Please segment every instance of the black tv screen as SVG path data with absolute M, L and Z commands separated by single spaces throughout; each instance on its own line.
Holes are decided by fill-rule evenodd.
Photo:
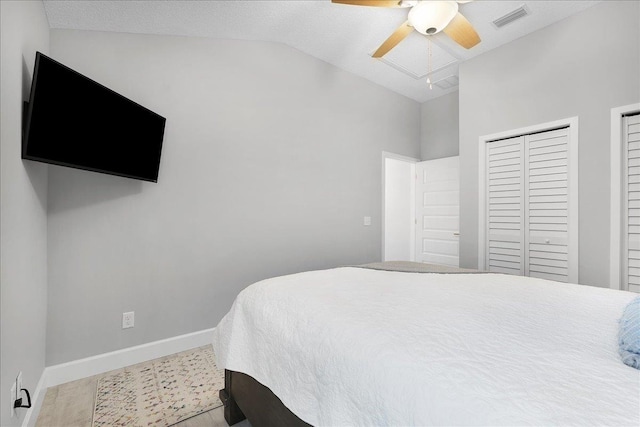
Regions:
M 37 51 L 33 79 L 27 112 L 22 151 L 22 157 L 26 159 L 126 177 L 148 181 L 157 182 L 165 123 L 165 118 L 44 55 Z

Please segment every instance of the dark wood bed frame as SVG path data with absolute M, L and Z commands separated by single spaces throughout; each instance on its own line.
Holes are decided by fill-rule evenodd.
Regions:
M 219 396 L 224 406 L 224 418 L 230 426 L 247 418 L 253 427 L 285 427 L 289 426 L 296 427 L 304 427 L 311 426 L 299 418 L 285 406 L 277 396 L 268 388 L 250 376 L 236 371 L 225 370 L 225 388 L 219 391 Z

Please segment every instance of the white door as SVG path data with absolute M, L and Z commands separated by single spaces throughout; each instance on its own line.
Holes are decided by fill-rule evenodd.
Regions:
M 624 206 L 623 225 L 624 229 L 623 240 L 623 289 L 640 293 L 640 115 L 623 117 L 624 176 L 623 199 Z
M 569 127 L 487 142 L 485 149 L 485 213 L 484 268 L 489 271 L 535 277 L 564 282 L 578 282 L 578 266 L 577 139 L 572 137 Z
M 569 130 L 565 128 L 526 136 L 525 141 L 525 183 L 527 187 L 527 196 L 524 209 L 526 222 L 525 274 L 529 276 L 564 282 L 570 281 L 569 266 L 577 267 L 577 260 L 572 262 L 570 258 L 569 222 L 570 218 L 569 199 Z M 577 281 L 575 276 L 571 281 Z
M 524 138 L 521 136 L 487 143 L 486 152 L 486 175 L 487 201 L 486 205 L 487 235 L 485 250 L 486 256 L 486 262 L 485 269 L 492 272 L 520 275 L 525 275 L 524 236 L 525 225 L 524 212 L 525 195 L 523 170 Z
M 416 163 L 416 261 L 420 262 L 455 266 L 459 266 L 459 189 L 460 185 L 459 172 L 459 156 L 433 160 Z

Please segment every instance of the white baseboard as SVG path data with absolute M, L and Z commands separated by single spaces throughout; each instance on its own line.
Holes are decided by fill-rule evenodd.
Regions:
M 35 423 L 47 388 L 110 371 L 198 347 L 212 343 L 214 328 L 204 330 L 144 344 L 69 362 L 51 366 L 45 368 L 34 392 L 32 408 L 28 410 L 22 423 L 22 427 L 32 427 Z
M 46 387 L 44 387 L 45 373 L 44 370 L 41 376 L 34 391 L 32 401 L 31 400 L 32 406 L 27 411 L 24 418 L 22 423 L 22 427 L 34 427 L 36 423 L 37 417 L 40 411 L 46 392 Z

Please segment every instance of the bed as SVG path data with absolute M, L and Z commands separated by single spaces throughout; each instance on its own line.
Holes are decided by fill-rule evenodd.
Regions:
M 247 417 L 254 427 L 265 425 L 602 425 L 640 425 L 640 371 L 623 364 L 617 352 L 617 321 L 626 305 L 637 295 L 628 292 L 562 283 L 533 278 L 441 268 L 410 264 L 379 264 L 362 267 L 347 267 L 301 273 L 261 281 L 243 290 L 214 332 L 213 344 L 219 367 L 225 369 L 226 384 L 220 395 L 225 405 L 225 416 L 230 425 Z

